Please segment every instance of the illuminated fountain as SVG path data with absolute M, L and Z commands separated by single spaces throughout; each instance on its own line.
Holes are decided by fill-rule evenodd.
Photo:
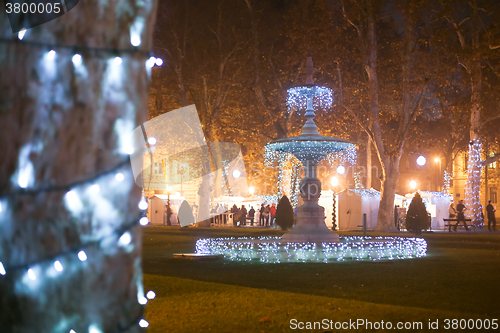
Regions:
M 261 262 L 325 262 L 349 260 L 388 260 L 420 257 L 425 255 L 427 245 L 425 240 L 417 238 L 385 237 L 340 237 L 325 225 L 325 209 L 317 203 L 321 193 L 321 183 L 316 175 L 317 163 L 328 157 L 336 156 L 338 160 L 348 160 L 352 163 L 356 153 L 356 146 L 345 139 L 321 136 L 314 121 L 314 103 L 332 105 L 332 92 L 330 88 L 314 85 L 313 76 L 315 70 L 312 63 L 312 58 L 308 57 L 305 72 L 307 74 L 306 85 L 288 89 L 288 104 L 303 104 L 306 108 L 306 121 L 299 136 L 275 140 L 266 145 L 266 160 L 285 159 L 291 154 L 302 163 L 305 173 L 300 185 L 300 195 L 305 203 L 297 208 L 296 222 L 292 230 L 281 237 L 199 239 L 196 244 L 196 252 L 200 254 L 221 254 L 232 260 L 257 260 Z
M 272 151 L 279 154 L 293 154 L 304 166 L 305 175 L 300 185 L 300 194 L 305 204 L 298 207 L 296 223 L 293 229 L 282 237 L 283 241 L 290 242 L 338 242 L 340 237 L 326 226 L 324 208 L 317 203 L 321 193 L 321 181 L 315 176 L 318 163 L 329 155 L 350 151 L 355 151 L 355 145 L 344 139 L 322 136 L 319 132 L 314 120 L 315 115 L 313 104 L 314 100 L 320 100 L 331 106 L 332 96 L 332 90 L 325 87 L 314 85 L 313 75 L 315 71 L 312 62 L 312 58 L 308 56 L 305 71 L 307 75 L 306 85 L 292 88 L 288 90 L 288 103 L 300 104 L 304 99 L 306 103 L 306 121 L 299 136 L 275 140 L 266 146 L 267 152 Z

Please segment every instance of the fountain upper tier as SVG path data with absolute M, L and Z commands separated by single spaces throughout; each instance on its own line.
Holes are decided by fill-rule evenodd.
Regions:
M 332 89 L 325 87 L 314 85 L 313 75 L 315 71 L 312 62 L 312 58 L 308 56 L 304 71 L 307 75 L 306 82 L 304 86 L 295 87 L 288 90 L 288 104 L 299 106 L 305 101 L 306 111 L 305 116 L 307 119 L 300 135 L 295 137 L 291 137 L 275 140 L 269 143 L 267 147 L 275 152 L 290 153 L 299 159 L 303 165 L 308 160 L 314 161 L 318 163 L 328 155 L 334 153 L 340 153 L 351 149 L 355 149 L 355 145 L 346 140 L 338 138 L 322 136 L 319 132 L 314 120 L 315 114 L 313 104 L 315 98 L 320 99 L 325 104 L 331 106 L 332 102 Z

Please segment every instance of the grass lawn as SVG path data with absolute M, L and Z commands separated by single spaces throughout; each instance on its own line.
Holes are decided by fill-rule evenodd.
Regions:
M 327 326 L 301 330 L 305 332 L 337 332 L 331 323 L 362 319 L 374 322 L 391 322 L 394 332 L 398 322 L 407 322 L 414 328 L 406 331 L 426 331 L 429 321 L 438 321 L 439 331 L 444 331 L 448 319 L 500 319 L 500 234 L 458 233 L 423 234 L 429 246 L 425 258 L 376 262 L 303 263 L 268 264 L 225 261 L 194 261 L 183 259 L 173 259 L 172 253 L 192 253 L 197 239 L 206 237 L 279 236 L 283 232 L 276 230 L 228 228 L 188 228 L 149 226 L 144 228 L 143 264 L 145 291 L 154 290 L 157 296 L 146 305 L 146 318 L 150 323 L 148 332 L 289 332 L 302 321 L 306 328 L 307 322 L 327 320 Z M 356 329 L 349 325 L 349 331 L 364 331 L 367 326 L 361 325 Z M 412 322 L 422 322 L 421 328 Z

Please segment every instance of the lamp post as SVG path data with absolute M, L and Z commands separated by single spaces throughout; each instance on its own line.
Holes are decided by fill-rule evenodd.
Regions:
M 440 178 L 441 174 L 441 159 L 438 157 L 437 156 L 434 160 L 437 164 L 438 162 L 438 172 L 436 180 L 436 191 L 439 191 Z
M 331 182 L 332 186 L 333 186 L 332 190 L 333 194 L 333 200 L 332 219 L 332 230 L 334 230 L 335 231 L 337 226 L 336 223 L 336 188 L 338 184 L 338 181 L 337 177 L 332 177 Z
M 180 174 L 181 178 L 181 192 L 183 192 L 182 186 L 183 184 L 183 176 L 185 172 L 186 167 L 185 164 L 179 164 L 179 169 L 178 167 L 177 173 Z

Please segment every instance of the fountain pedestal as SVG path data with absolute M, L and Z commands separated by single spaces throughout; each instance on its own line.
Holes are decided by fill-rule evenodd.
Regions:
M 282 242 L 339 242 L 339 236 L 328 228 L 325 223 L 326 216 L 324 208 L 317 203 L 321 193 L 321 182 L 316 176 L 316 168 L 317 164 L 312 160 L 308 160 L 305 164 L 305 176 L 300 185 L 300 194 L 305 204 L 298 207 L 296 221 L 294 228 L 289 232 L 283 235 Z

